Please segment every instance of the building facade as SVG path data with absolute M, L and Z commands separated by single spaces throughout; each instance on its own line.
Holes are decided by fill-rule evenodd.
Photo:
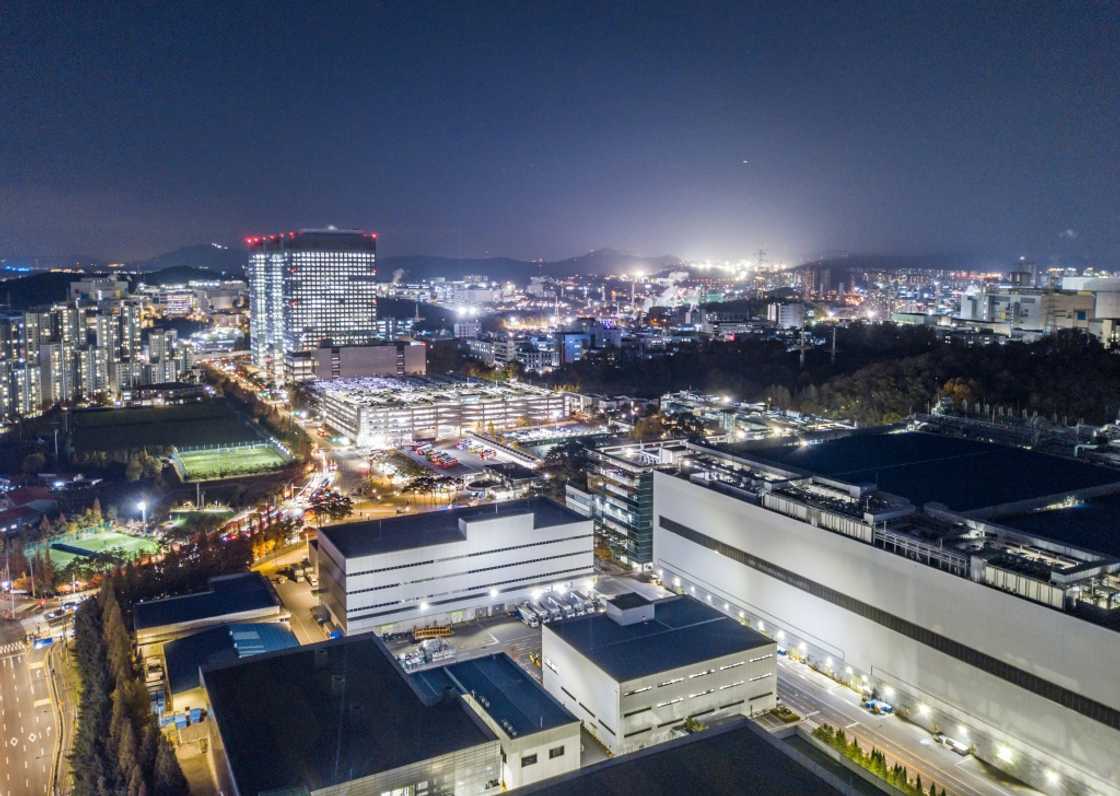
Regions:
M 249 255 L 247 273 L 250 297 L 250 331 L 253 362 L 279 384 L 293 379 L 294 356 L 323 346 L 367 345 L 377 340 L 376 267 L 376 234 L 352 230 L 325 229 L 283 233 L 275 235 L 248 238 Z
M 688 596 L 652 603 L 631 592 L 607 602 L 607 613 L 554 623 L 542 627 L 543 682 L 546 690 L 584 723 L 584 727 L 615 755 L 636 751 L 679 735 L 688 719 L 705 722 L 738 714 L 751 716 L 770 710 L 776 705 L 776 642 Z
M 746 461 L 745 453 L 719 457 L 705 473 L 702 462 L 689 474 L 654 473 L 654 562 L 668 586 L 720 606 L 769 632 L 780 644 L 902 709 L 931 732 L 941 732 L 970 747 L 978 758 L 1045 792 L 1065 794 L 1119 794 L 1120 698 L 1114 674 L 1120 666 L 1120 646 L 1112 626 L 1110 558 L 1082 554 L 1069 541 L 1055 542 L 999 531 L 985 504 L 964 514 L 946 509 L 955 474 L 923 476 L 915 490 L 941 477 L 948 481 L 940 506 L 921 513 L 889 496 L 832 476 L 805 480 L 806 472 Z M 1038 503 L 1052 505 L 1062 484 L 1040 483 Z M 1032 466 L 1055 481 L 1060 471 L 1042 460 Z M 944 458 L 946 471 L 970 466 Z M 1022 468 L 1016 481 L 1000 488 L 1021 491 Z M 960 485 L 972 491 L 979 483 L 963 477 Z M 1112 489 L 1115 485 L 1095 484 L 1085 491 Z M 1013 454 L 1001 453 L 1006 467 Z
M 320 531 L 317 561 L 321 604 L 328 609 L 336 625 L 348 635 L 368 631 L 383 633 L 406 631 L 416 627 L 451 624 L 501 613 L 544 589 L 594 576 L 591 521 L 549 500 L 538 499 L 325 527 Z

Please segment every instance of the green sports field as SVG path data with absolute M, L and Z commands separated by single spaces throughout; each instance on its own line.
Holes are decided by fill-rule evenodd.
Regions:
M 222 448 L 181 452 L 177 452 L 175 456 L 187 480 L 205 480 L 259 473 L 280 468 L 291 460 L 270 443 L 248 447 Z
M 91 533 L 87 531 L 55 537 L 50 540 L 49 556 L 56 567 L 62 568 L 76 558 L 90 557 L 97 554 L 111 551 L 120 554 L 125 560 L 158 552 L 160 546 L 150 538 L 134 536 L 114 531 L 103 531 L 99 530 Z

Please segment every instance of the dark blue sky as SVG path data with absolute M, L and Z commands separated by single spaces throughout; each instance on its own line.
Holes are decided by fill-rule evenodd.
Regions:
M 1115 3 L 735 3 L 393 2 L 345 4 L 97 3 L 8 2 L 0 18 L 0 255 L 81 253 L 110 257 L 142 257 L 188 243 L 234 239 L 246 233 L 334 223 L 377 229 L 383 252 L 560 258 L 602 246 L 689 256 L 744 256 L 763 246 L 776 258 L 797 259 L 828 250 L 1082 257 L 1120 268 L 1120 6 Z

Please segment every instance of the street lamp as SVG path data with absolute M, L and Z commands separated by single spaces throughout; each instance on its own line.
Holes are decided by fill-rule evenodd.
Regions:
M 147 505 L 145 500 L 141 500 L 137 502 L 137 509 L 141 512 L 142 516 L 142 524 L 146 526 L 146 511 Z

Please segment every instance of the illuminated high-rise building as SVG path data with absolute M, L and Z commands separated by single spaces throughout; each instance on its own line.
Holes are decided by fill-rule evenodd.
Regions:
M 279 384 L 308 378 L 301 365 L 310 362 L 305 353 L 324 345 L 337 346 L 368 344 L 377 339 L 376 309 L 376 233 L 329 228 L 247 238 L 249 253 L 247 274 L 250 292 L 252 361 Z

